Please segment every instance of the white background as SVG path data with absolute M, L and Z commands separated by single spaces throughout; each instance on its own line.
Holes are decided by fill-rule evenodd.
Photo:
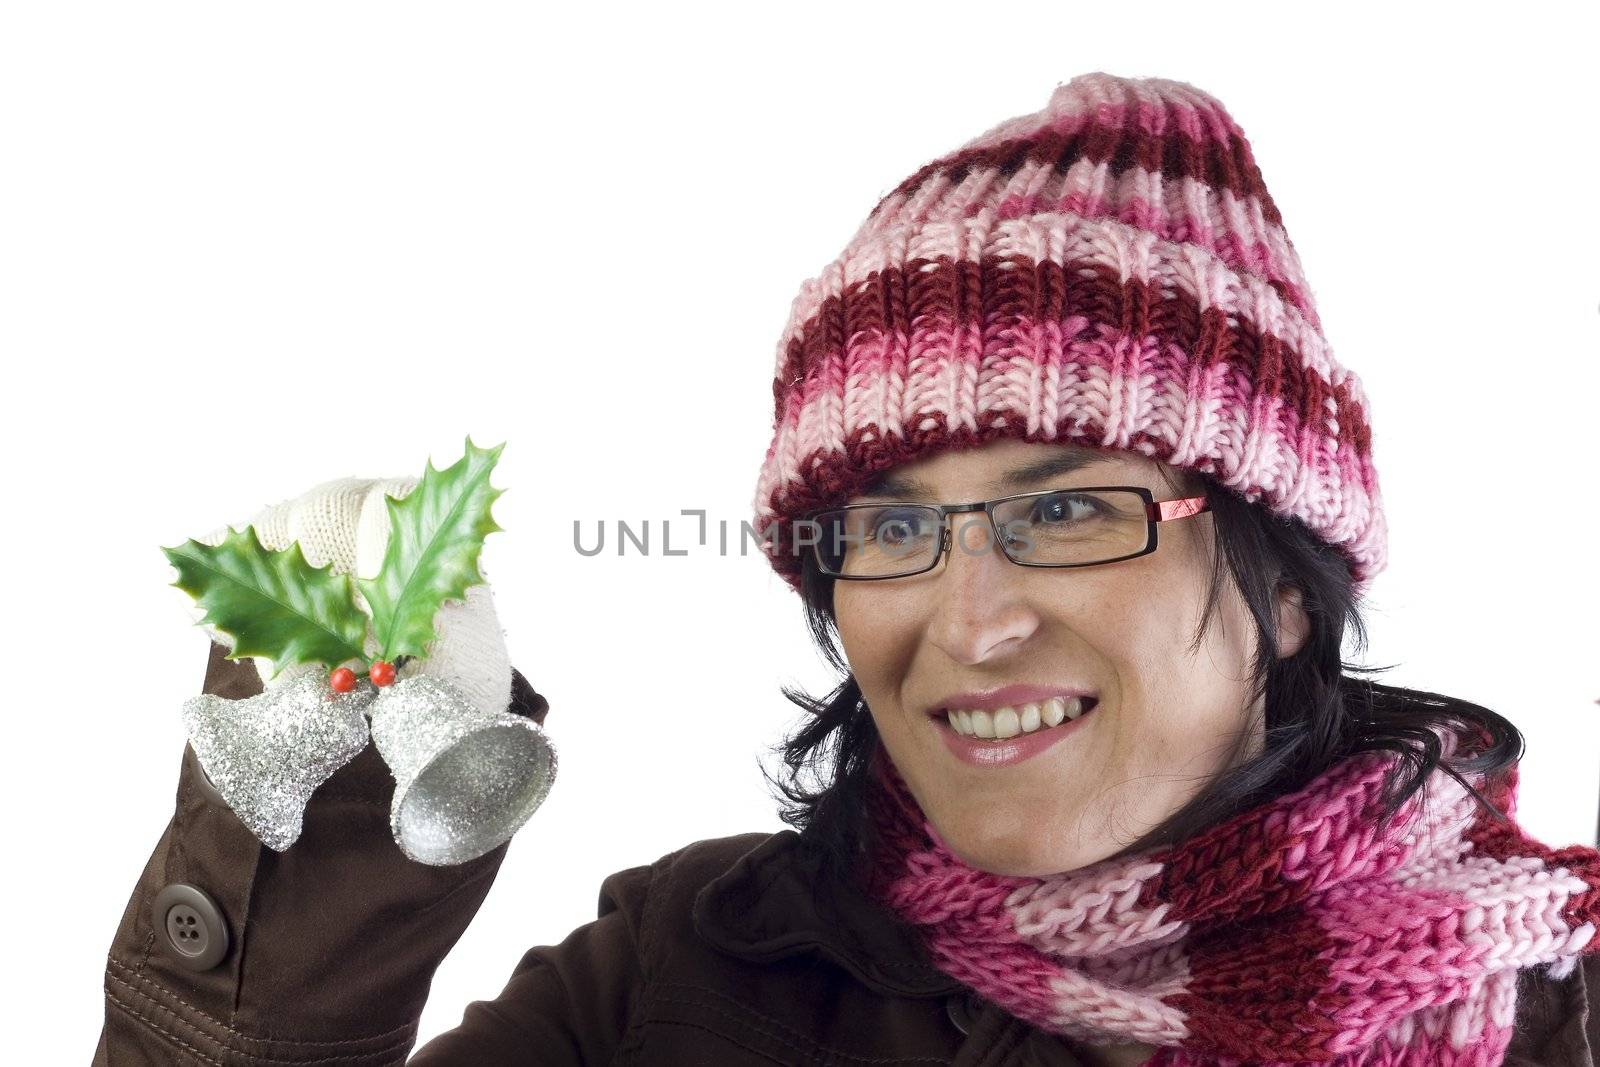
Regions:
M 39 1061 L 86 1062 L 99 1026 L 102 959 L 135 880 L 170 813 L 183 739 L 177 706 L 199 690 L 207 646 L 160 550 L 339 475 L 406 475 L 459 457 L 464 439 L 507 444 L 495 480 L 506 488 L 484 556 L 515 664 L 548 696 L 562 771 L 551 797 L 518 838 L 481 913 L 437 975 L 422 1037 L 454 1025 L 468 1000 L 496 995 L 522 952 L 592 918 L 601 877 L 703 837 L 781 828 L 757 761 L 799 719 L 778 685 L 830 681 L 807 639 L 797 601 L 757 556 L 579 557 L 572 520 L 661 520 L 698 507 L 735 530 L 748 511 L 769 430 L 776 339 L 798 286 L 837 253 L 877 198 L 916 168 L 1004 118 L 1040 109 L 1056 84 L 1088 70 L 1185 79 L 1219 96 L 1245 129 L 1309 274 L 1334 350 L 1366 383 L 1392 534 L 1390 567 L 1372 591 L 1370 663 L 1397 664 L 1382 680 L 1458 694 L 1503 712 L 1527 734 L 1521 821 L 1550 844 L 1593 841 L 1600 765 L 1595 446 L 1600 226 L 1593 21 L 1579 26 L 1579 5 L 1523 4 L 1495 21 L 1456 8 L 1161 5 L 582 7 L 575 5 L 54 3 L 9 5 L 0 34 L 0 285 L 6 473 L 4 737 L 10 1004 L 33 1001 L 11 1041 L 39 1041 Z

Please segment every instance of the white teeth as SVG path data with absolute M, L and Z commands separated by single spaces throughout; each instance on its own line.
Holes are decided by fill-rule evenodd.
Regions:
M 1002 739 L 1011 737 L 1021 732 L 1020 718 L 1015 709 L 1011 707 L 1004 707 L 994 712 L 994 730 L 996 738 Z
M 1082 698 L 1065 699 L 1054 697 L 1042 702 L 1002 708 L 995 711 L 958 709 L 949 711 L 946 717 L 953 729 L 965 736 L 996 740 L 1033 732 L 1079 718 L 1083 713 L 1085 702 Z
M 1021 710 L 1020 726 L 1022 732 L 1033 732 L 1041 726 L 1041 710 L 1039 705 L 1030 703 L 1023 706 Z

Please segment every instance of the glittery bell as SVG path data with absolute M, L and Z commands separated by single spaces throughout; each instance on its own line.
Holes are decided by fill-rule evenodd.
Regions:
M 368 707 L 373 741 L 397 780 L 389 819 L 393 836 L 406 856 L 418 862 L 433 865 L 457 865 L 478 857 L 510 838 L 544 802 L 558 768 L 555 751 L 539 723 L 522 715 L 482 710 L 447 679 L 419 673 L 384 687 Z
M 250 698 L 230 699 L 210 694 L 190 698 L 182 705 L 182 717 L 189 742 L 206 774 L 228 805 L 260 840 L 275 851 L 285 851 L 301 834 L 303 814 L 314 790 L 365 748 L 370 734 L 363 708 L 377 695 L 370 683 L 343 695 L 330 689 L 324 671 L 310 670 Z

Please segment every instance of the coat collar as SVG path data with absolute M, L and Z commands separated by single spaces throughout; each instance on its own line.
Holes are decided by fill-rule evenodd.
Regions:
M 759 963 L 799 954 L 815 954 L 831 960 L 879 993 L 920 997 L 944 996 L 962 989 L 961 983 L 934 968 L 915 930 L 882 905 L 824 875 L 822 861 L 815 849 L 793 829 L 777 832 L 735 861 L 728 869 L 701 888 L 692 905 L 692 920 L 698 935 L 727 953 Z

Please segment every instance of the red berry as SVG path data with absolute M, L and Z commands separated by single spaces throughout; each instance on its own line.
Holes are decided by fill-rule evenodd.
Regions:
M 392 684 L 395 679 L 395 667 L 391 662 L 380 660 L 372 664 L 369 671 L 369 676 L 374 686 L 383 687 Z
M 347 693 L 353 690 L 356 684 L 356 677 L 354 671 L 347 667 L 339 667 L 332 672 L 329 679 L 329 685 L 335 691 L 341 693 Z

